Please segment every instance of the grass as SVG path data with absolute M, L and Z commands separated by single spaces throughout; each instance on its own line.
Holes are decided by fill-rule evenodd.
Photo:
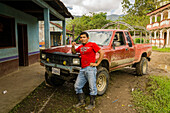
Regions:
M 132 92 L 133 100 L 134 100 L 134 104 L 136 108 L 137 111 L 143 113 L 170 113 L 170 79 L 168 77 L 152 76 L 151 77 L 150 76 L 147 84 L 146 82 L 146 87 L 144 89 L 146 90 L 140 90 L 143 88 L 138 88 Z
M 154 47 L 153 45 L 152 50 L 163 52 L 170 52 L 170 48 L 159 48 L 155 46 Z

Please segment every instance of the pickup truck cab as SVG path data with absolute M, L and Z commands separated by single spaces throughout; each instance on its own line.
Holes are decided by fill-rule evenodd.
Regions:
M 127 30 L 103 29 L 95 29 L 93 30 L 89 30 L 85 31 L 89 34 L 90 40 L 89 38 L 89 42 L 94 42 L 99 45 L 104 52 L 104 56 L 102 61 L 98 67 L 97 68 L 98 71 L 96 77 L 97 75 L 97 83 L 96 83 L 98 91 L 98 95 L 102 95 L 105 93 L 108 86 L 109 78 L 109 72 L 119 69 L 126 66 L 131 66 L 136 67 L 136 74 L 141 76 L 142 75 L 147 74 L 148 66 L 148 61 L 150 61 L 150 57 L 152 50 L 151 44 L 134 44 L 130 34 Z M 71 51 L 71 45 L 63 45 L 65 46 L 61 46 L 53 47 L 49 49 L 42 50 L 40 57 L 42 66 L 45 66 L 46 71 L 45 74 L 45 80 L 47 84 L 52 86 L 59 85 L 63 84 L 66 81 L 75 81 L 76 78 L 81 68 L 81 58 L 80 54 L 72 54 Z M 80 44 L 79 43 L 79 37 L 75 40 L 77 43 L 77 48 Z M 99 57 L 99 53 L 96 53 L 96 61 L 97 61 Z

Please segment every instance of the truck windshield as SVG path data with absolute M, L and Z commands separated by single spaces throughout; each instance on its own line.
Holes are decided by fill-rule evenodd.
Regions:
M 89 34 L 89 42 L 94 42 L 99 45 L 108 45 L 110 42 L 110 38 L 111 40 L 112 34 L 114 32 L 110 31 L 90 31 L 86 32 Z
M 108 45 L 110 42 L 112 35 L 113 32 L 111 31 L 87 31 L 87 32 L 89 35 L 89 42 L 94 42 L 99 45 Z M 79 42 L 80 38 L 81 37 L 77 37 L 75 40 L 76 43 L 80 43 L 80 40 Z

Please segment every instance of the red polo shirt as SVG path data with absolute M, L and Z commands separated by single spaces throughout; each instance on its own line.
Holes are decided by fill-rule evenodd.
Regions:
M 84 45 L 80 45 L 76 50 L 76 52 L 80 53 L 81 55 L 81 67 L 84 68 L 91 65 L 89 64 L 91 63 L 95 63 L 96 59 L 95 58 L 96 52 L 97 52 L 101 49 L 97 44 L 92 42 L 88 42 L 88 43 Z

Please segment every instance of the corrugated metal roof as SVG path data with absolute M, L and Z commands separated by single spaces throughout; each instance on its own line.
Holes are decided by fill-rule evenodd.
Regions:
M 31 15 L 37 18 L 39 19 L 37 20 L 44 20 L 44 8 L 48 8 L 48 6 L 58 13 L 65 18 L 72 18 L 72 19 L 74 18 L 71 14 L 67 9 L 63 3 L 59 0 L 41 0 L 43 1 L 35 0 L 25 0 L 27 1 L 21 0 L 0 0 L 0 3 L 2 3 L 14 8 L 21 11 Z M 50 18 L 51 22 L 53 20 L 61 20 L 61 19 L 53 14 L 51 10 L 50 12 Z M 45 6 L 37 4 L 37 2 L 41 3 L 41 2 L 47 6 Z

